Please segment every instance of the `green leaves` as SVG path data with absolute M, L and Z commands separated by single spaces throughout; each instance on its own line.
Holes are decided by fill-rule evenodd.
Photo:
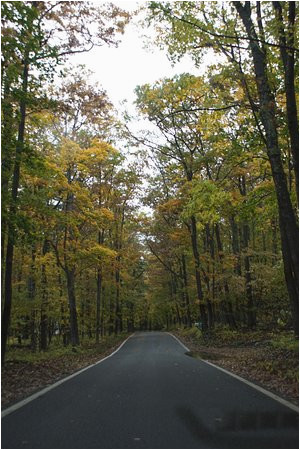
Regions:
M 212 225 L 219 222 L 226 212 L 226 208 L 230 201 L 230 194 L 217 186 L 217 184 L 209 180 L 202 180 L 196 179 L 190 184 L 188 184 L 185 190 L 185 194 L 187 199 L 182 214 L 183 219 L 189 219 L 192 215 L 196 215 L 199 223 L 204 227 L 207 223 Z

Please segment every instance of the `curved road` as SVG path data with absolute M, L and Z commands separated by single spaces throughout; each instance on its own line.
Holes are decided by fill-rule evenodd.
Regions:
M 298 448 L 298 416 L 296 412 L 244 383 L 202 361 L 187 356 L 185 348 L 168 333 L 151 332 L 135 334 L 111 357 L 92 367 L 7 415 L 2 420 L 2 448 L 154 448 L 290 448 Z

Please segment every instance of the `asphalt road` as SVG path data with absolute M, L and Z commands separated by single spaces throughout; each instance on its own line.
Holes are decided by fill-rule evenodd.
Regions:
M 2 420 L 2 448 L 125 448 L 183 448 L 298 448 L 298 413 L 236 379 L 204 362 L 186 355 L 184 347 L 166 332 L 135 333 L 120 350 L 111 357 L 72 378 L 6 416 Z

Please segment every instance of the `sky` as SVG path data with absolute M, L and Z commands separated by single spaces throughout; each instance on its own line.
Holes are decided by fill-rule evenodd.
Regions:
M 202 73 L 195 66 L 192 60 L 187 56 L 173 66 L 167 57 L 167 52 L 159 49 L 153 45 L 145 49 L 145 42 L 144 35 L 152 36 L 156 35 L 153 29 L 142 28 L 138 23 L 141 17 L 133 17 L 130 23 L 126 26 L 124 35 L 120 35 L 120 43 L 117 48 L 104 45 L 100 47 L 95 47 L 92 51 L 78 55 L 74 55 L 69 61 L 73 64 L 83 64 L 95 74 L 90 79 L 96 81 L 107 93 L 109 98 L 119 112 L 120 119 L 124 108 L 132 115 L 138 116 L 134 107 L 135 95 L 134 91 L 137 86 L 147 83 L 151 84 L 164 77 L 170 77 L 182 73 L 190 73 L 196 75 L 202 74 L 205 69 L 205 61 L 202 67 Z M 152 130 L 153 125 L 145 119 L 139 117 L 138 119 L 131 121 L 129 128 L 137 136 L 140 130 Z M 134 11 L 139 5 L 147 3 L 144 1 L 119 1 L 111 2 L 130 12 Z M 133 156 L 126 152 L 126 162 L 132 161 Z M 140 207 L 145 213 L 150 214 L 150 209 L 146 207 Z M 126 106 L 120 104 L 125 100 L 127 101 Z M 93 3 L 106 3 L 98 0 Z M 146 172 L 154 170 L 149 167 Z M 208 57 L 206 63 L 211 62 Z
M 174 67 L 173 68 L 165 52 L 151 45 L 152 48 L 145 48 L 144 34 L 154 35 L 154 31 L 150 29 L 142 29 L 138 24 L 138 19 L 134 18 L 125 29 L 124 35 L 120 35 L 121 42 L 117 48 L 106 46 L 98 47 L 87 53 L 74 56 L 69 60 L 73 64 L 79 63 L 85 65 L 95 73 L 92 79 L 98 82 L 107 92 L 110 99 L 117 108 L 120 102 L 126 99 L 130 106 L 134 101 L 135 97 L 134 92 L 135 86 L 147 83 L 153 83 L 159 79 L 165 77 L 170 77 L 176 74 L 186 72 L 197 74 L 199 71 L 188 57 Z M 145 1 L 123 1 L 121 0 L 112 2 L 130 12 L 136 9 L 138 5 L 145 4 Z M 106 3 L 96 1 L 93 3 Z

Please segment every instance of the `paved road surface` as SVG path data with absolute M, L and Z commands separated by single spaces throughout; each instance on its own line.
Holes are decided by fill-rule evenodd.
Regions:
M 186 350 L 169 334 L 157 332 L 135 333 L 115 355 L 114 355 L 6 416 L 2 419 L 2 448 L 140 448 L 298 448 L 298 422 L 297 413 L 244 383 L 201 361 L 185 355 Z

